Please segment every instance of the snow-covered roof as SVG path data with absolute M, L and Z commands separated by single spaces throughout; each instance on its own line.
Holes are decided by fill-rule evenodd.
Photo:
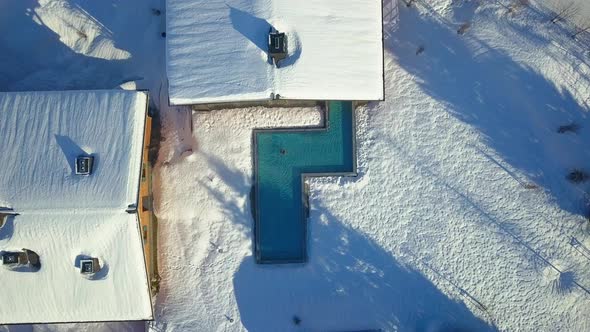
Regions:
M 12 234 L 0 240 L 1 250 L 12 251 L 24 248 L 33 250 L 40 256 L 41 268 L 38 272 L 16 272 L 0 267 L 1 294 L 0 299 L 0 323 L 14 323 L 143 320 L 152 318 L 151 307 L 141 241 L 139 237 L 136 215 L 120 211 L 90 213 L 85 211 L 73 212 L 62 211 L 57 213 L 39 212 L 24 213 L 15 217 L 6 225 Z M 85 278 L 80 272 L 79 263 L 83 256 L 100 258 L 101 270 L 97 272 L 94 279 Z
M 151 319 L 152 313 L 146 270 L 137 214 L 130 214 L 125 211 L 131 204 L 137 207 L 147 101 L 147 93 L 119 90 L 115 91 L 81 91 L 0 93 L 0 208 L 8 208 L 19 214 L 0 227 L 0 251 L 33 250 L 40 256 L 41 270 L 29 273 L 13 271 L 0 266 L 1 293 L 0 300 L 0 324 L 48 322 L 110 321 Z M 103 268 L 92 280 L 82 277 L 79 267 L 79 258 L 85 256 L 98 258 Z M 75 175 L 75 158 L 81 155 L 92 155 L 94 159 L 93 173 L 89 176 Z
M 18 211 L 28 209 L 85 207 L 90 208 L 112 208 L 123 209 L 136 202 L 147 97 L 145 93 L 118 91 L 62 92 L 38 92 L 0 93 L 0 158 L 1 162 L 0 183 L 0 207 L 9 207 Z M 74 175 L 74 164 L 76 156 L 90 154 L 96 159 L 92 176 Z
M 271 93 L 280 95 L 282 99 L 317 100 L 383 100 L 383 57 L 381 0 L 323 0 L 302 2 L 289 0 L 209 0 L 168 0 L 167 5 L 167 68 L 170 103 L 176 105 L 187 104 L 267 100 L 271 98 Z M 268 32 L 271 27 L 287 34 L 289 56 L 281 62 L 279 69 L 269 63 L 267 54 Z

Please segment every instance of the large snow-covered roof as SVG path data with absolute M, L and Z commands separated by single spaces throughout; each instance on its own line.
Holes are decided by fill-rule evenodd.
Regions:
M 325 0 L 307 1 L 303 6 L 299 1 L 285 0 L 168 0 L 167 5 L 167 67 L 170 103 L 175 105 L 186 104 L 266 100 L 271 97 L 271 93 L 280 94 L 282 99 L 322 100 L 383 100 L 383 58 L 381 0 Z M 268 32 L 271 26 L 287 34 L 289 55 L 278 68 L 268 63 L 267 50 Z
M 143 320 L 152 318 L 151 303 L 137 214 L 128 214 L 126 210 L 131 204 L 137 207 L 147 101 L 146 92 L 121 91 L 81 91 L 0 93 L 0 207 L 19 213 L 0 226 L 0 251 L 13 251 L 25 248 L 35 251 L 40 257 L 41 269 L 36 272 L 13 271 L 0 266 L 0 279 L 2 286 L 0 301 L 0 324 L 96 321 Z M 81 256 L 97 257 L 103 266 L 94 280 L 82 278 L 79 268 L 79 260 Z M 76 175 L 73 167 L 77 155 L 94 155 L 94 169 L 90 176 Z
M 143 320 L 151 319 L 151 307 L 141 241 L 139 237 L 136 215 L 120 211 L 93 213 L 82 211 L 76 214 L 65 211 L 57 213 L 35 212 L 21 214 L 9 220 L 6 226 L 10 231 L 6 238 L 0 238 L 0 245 L 3 250 L 10 251 L 25 248 L 33 250 L 40 256 L 41 268 L 38 272 L 16 272 L 0 267 L 0 278 L 2 285 L 0 301 L 0 323 L 14 323 Z M 95 280 L 85 278 L 80 274 L 79 263 L 82 256 L 98 257 L 103 268 L 96 274 Z

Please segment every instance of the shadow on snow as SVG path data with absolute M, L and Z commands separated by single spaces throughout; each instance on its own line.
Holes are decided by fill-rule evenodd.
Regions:
M 316 204 L 310 220 L 308 246 L 310 261 L 306 264 L 273 266 L 256 264 L 252 256 L 245 257 L 233 279 L 234 290 L 242 324 L 250 331 L 286 331 L 300 328 L 325 331 L 333 331 L 344 328 L 351 330 L 378 329 L 384 330 L 441 331 L 494 330 L 494 328 L 473 314 L 465 304 L 448 297 L 421 273 L 396 261 L 395 257 L 365 235 L 344 225 L 325 208 Z M 247 197 L 251 186 L 250 181 L 236 170 L 230 169 L 214 156 L 206 155 L 209 165 L 218 177 L 238 194 L 238 200 L 232 200 L 212 186 L 202 183 L 209 191 L 209 195 L 218 202 L 227 220 L 242 227 L 242 231 L 250 237 L 253 222 Z M 295 326 L 294 316 L 302 321 Z
M 243 260 L 233 280 L 236 298 L 239 307 L 241 320 L 245 328 L 252 331 L 285 331 L 298 328 L 326 331 L 341 331 L 344 326 L 348 330 L 380 329 L 384 331 L 400 330 L 415 331 L 484 331 L 495 329 L 477 317 L 461 302 L 449 298 L 419 272 L 396 261 L 395 257 L 363 234 L 344 225 L 325 208 L 320 206 L 312 212 L 312 220 L 319 221 L 310 225 L 309 246 L 310 260 L 306 265 L 266 266 L 256 265 L 252 256 Z M 293 323 L 294 316 L 301 320 L 298 327 Z
M 568 88 L 558 86 L 528 66 L 518 63 L 503 51 L 492 47 L 468 32 L 459 36 L 454 26 L 442 18 L 435 19 L 420 15 L 416 10 L 400 6 L 401 16 L 396 30 L 386 44 L 386 48 L 391 52 L 399 65 L 414 76 L 423 90 L 435 99 L 444 103 L 449 113 L 479 130 L 486 144 L 493 149 L 514 168 L 519 170 L 533 183 L 531 187 L 540 186 L 549 192 L 562 209 L 575 214 L 584 214 L 587 202 L 583 201 L 590 187 L 569 183 L 565 177 L 573 168 L 590 168 L 590 145 L 583 143 L 590 141 L 590 125 L 587 106 L 577 101 Z M 558 134 L 558 127 L 573 123 L 578 124 L 582 130 L 575 134 Z M 544 37 L 528 32 L 532 36 L 519 36 L 520 38 L 534 41 L 541 48 L 551 42 Z M 474 8 L 468 8 L 467 13 L 455 14 L 460 20 L 468 20 L 473 14 Z M 526 34 L 526 30 L 514 27 L 512 34 Z M 419 46 L 424 46 L 424 53 L 416 55 Z
M 274 26 L 264 19 L 255 16 L 247 12 L 228 5 L 230 13 L 229 15 L 233 28 L 241 34 L 263 52 L 268 53 L 268 34 L 271 28 L 277 29 Z M 296 63 L 300 57 L 302 52 L 302 45 L 296 33 L 292 31 L 287 32 L 287 48 L 289 52 L 289 55 L 279 63 L 281 68 L 290 66 Z M 272 65 L 272 60 L 269 56 L 268 63 Z
M 78 31 L 76 45 L 84 45 L 89 51 L 101 46 L 100 42 L 106 38 L 112 41 L 117 49 L 131 52 L 129 58 L 121 60 L 108 60 L 77 53 L 64 43 L 60 38 L 74 38 L 70 36 L 62 37 L 52 30 L 36 12 L 42 8 L 37 0 L 5 0 L 0 3 L 0 43 L 0 91 L 57 90 L 74 90 L 115 88 L 127 81 L 140 79 L 142 62 L 132 61 L 133 55 L 146 50 L 136 49 L 141 43 L 135 42 L 142 36 L 132 35 L 138 33 L 137 29 L 127 26 L 122 28 L 119 24 L 133 18 L 134 26 L 145 27 L 152 23 L 137 20 L 144 19 L 150 15 L 134 15 L 138 9 L 123 8 L 137 6 L 133 3 L 129 3 L 111 0 L 109 5 L 105 5 L 104 1 L 94 2 L 75 0 L 61 4 L 78 16 L 83 17 L 98 35 L 90 38 L 66 21 L 60 23 L 61 26 Z M 52 19 L 62 20 L 58 10 L 51 9 Z M 160 0 L 152 0 L 155 8 L 159 5 Z

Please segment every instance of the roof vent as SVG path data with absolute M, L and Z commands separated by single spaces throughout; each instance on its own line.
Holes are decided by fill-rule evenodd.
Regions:
M 28 263 L 28 261 L 24 252 L 4 252 L 2 255 L 2 261 L 3 265 L 7 265 L 24 264 Z
M 279 32 L 271 27 L 269 31 L 268 42 L 268 50 L 269 56 L 273 59 L 274 63 L 278 68 L 279 65 L 279 61 L 287 57 L 287 36 L 283 33 Z
M 88 175 L 92 174 L 94 157 L 92 156 L 79 156 L 76 158 L 75 167 L 75 173 L 78 175 Z
M 86 259 L 80 260 L 80 273 L 86 275 L 90 275 L 94 274 L 100 270 L 100 264 L 98 258 L 88 258 L 90 259 Z
M 0 252 L 0 256 L 2 257 L 2 265 L 10 269 L 17 271 L 30 271 L 34 272 L 39 270 L 41 266 L 40 260 L 38 255 L 34 251 L 26 249 L 22 249 L 22 251 L 6 252 L 8 251 Z

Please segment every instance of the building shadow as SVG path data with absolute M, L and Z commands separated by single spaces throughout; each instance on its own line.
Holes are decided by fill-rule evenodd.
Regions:
M 55 134 L 56 141 L 60 147 L 71 170 L 72 174 L 75 174 L 76 168 L 76 157 L 86 155 L 88 154 L 77 144 L 69 137 Z M 96 168 L 97 159 L 95 156 L 93 164 L 93 167 Z
M 11 214 L 4 214 L 0 212 L 0 241 L 11 238 L 14 232 L 14 223 L 16 216 L 17 215 Z
M 245 37 L 264 53 L 268 52 L 268 34 L 270 30 L 274 28 L 267 20 L 255 16 L 247 12 L 228 5 L 230 13 L 230 18 L 233 28 Z M 279 62 L 279 66 L 280 68 L 291 66 L 297 62 L 301 55 L 302 51 L 302 45 L 298 35 L 292 31 L 287 33 L 286 31 L 288 56 Z M 267 61 L 269 64 L 273 64 L 272 59 L 269 57 Z
M 247 12 L 228 5 L 230 18 L 233 28 L 240 33 L 262 51 L 267 53 L 268 49 L 268 34 L 272 26 L 269 22 L 261 18 L 255 16 Z

